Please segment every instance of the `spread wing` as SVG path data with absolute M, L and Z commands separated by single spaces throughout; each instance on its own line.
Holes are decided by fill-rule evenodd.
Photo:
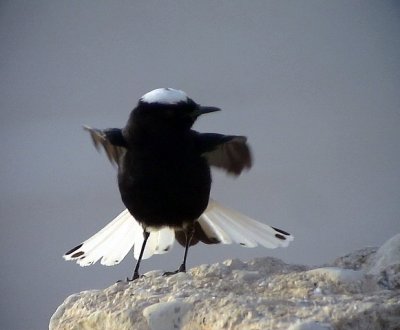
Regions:
M 97 150 L 100 150 L 101 145 L 104 149 L 108 158 L 113 165 L 119 165 L 119 161 L 122 156 L 126 150 L 126 143 L 124 138 L 122 134 L 122 130 L 117 128 L 107 129 L 103 130 L 92 128 L 88 126 L 84 126 L 84 129 L 90 133 L 93 143 Z
M 214 166 L 223 169 L 229 173 L 237 176 L 245 169 L 249 169 L 252 165 L 252 158 L 250 148 L 247 142 L 247 138 L 243 136 L 224 135 L 213 133 L 197 133 L 197 140 L 201 152 L 207 160 L 210 166 Z

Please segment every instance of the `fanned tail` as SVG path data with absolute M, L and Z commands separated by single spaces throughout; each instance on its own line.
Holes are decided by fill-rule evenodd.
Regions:
M 210 198 L 209 206 L 197 221 L 207 237 L 212 241 L 227 244 L 236 243 L 246 247 L 255 247 L 259 245 L 273 249 L 279 247 L 287 247 L 294 238 L 291 234 L 285 231 L 256 221 L 247 216 L 229 208 L 223 206 Z M 62 257 L 66 260 L 74 260 L 81 266 L 89 266 L 101 259 L 101 264 L 111 266 L 120 263 L 133 247 L 135 259 L 138 259 L 143 242 L 143 228 L 129 212 L 128 210 L 124 210 L 106 226 L 94 235 L 69 251 Z M 150 258 L 154 254 L 162 254 L 168 252 L 172 247 L 175 240 L 175 230 L 166 226 L 157 230 L 151 230 L 142 259 Z

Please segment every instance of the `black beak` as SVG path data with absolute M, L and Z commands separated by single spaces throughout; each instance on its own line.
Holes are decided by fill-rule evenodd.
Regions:
M 197 117 L 204 114 L 213 112 L 220 111 L 221 109 L 217 107 L 207 106 L 201 106 L 199 105 L 193 113 L 194 116 Z

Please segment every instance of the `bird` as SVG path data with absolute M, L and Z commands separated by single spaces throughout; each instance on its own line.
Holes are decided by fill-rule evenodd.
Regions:
M 101 259 L 101 264 L 109 266 L 118 264 L 129 252 L 133 247 L 136 264 L 133 274 L 127 281 L 133 281 L 140 277 L 139 272 L 141 261 L 155 254 L 163 254 L 170 250 L 175 240 L 184 247 L 183 261 L 176 271 L 164 273 L 168 275 L 186 271 L 186 264 L 189 247 L 201 242 L 208 244 L 226 244 L 237 243 L 246 247 L 261 245 L 267 248 L 286 247 L 295 238 L 289 232 L 257 221 L 237 211 L 222 205 L 209 196 L 212 182 L 211 167 L 219 168 L 236 177 L 252 167 L 252 155 L 246 136 L 196 132 L 192 127 L 197 119 L 202 115 L 220 111 L 218 107 L 201 105 L 192 100 L 186 93 L 181 90 L 170 88 L 158 88 L 143 95 L 131 112 L 124 128 L 99 129 L 83 126 L 89 132 L 96 149 L 104 149 L 108 158 L 118 169 L 118 185 L 122 201 L 126 208 L 106 226 L 91 237 L 64 254 L 64 259 L 76 261 L 81 267 L 91 265 Z

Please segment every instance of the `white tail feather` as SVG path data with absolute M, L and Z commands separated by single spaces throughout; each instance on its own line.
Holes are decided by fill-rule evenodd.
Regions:
M 174 242 L 175 238 L 175 234 L 174 230 L 168 227 L 163 227 L 162 229 L 156 230 L 151 231 L 143 254 L 142 259 L 150 258 L 154 254 L 162 254 L 168 252 L 172 246 Z M 138 260 L 143 242 L 143 231 L 138 231 L 135 236 L 134 251 L 134 259 Z M 133 217 L 132 218 L 133 221 L 137 221 Z
M 126 210 L 123 210 L 115 219 L 94 235 L 75 248 L 68 252 L 63 257 L 67 260 L 75 260 L 81 266 L 88 266 L 96 262 L 101 258 L 101 264 L 109 266 L 118 264 L 126 255 L 133 246 L 135 242 L 132 238 L 134 232 L 138 231 L 142 232 L 141 226 L 136 221 L 132 221 L 130 213 Z
M 175 234 L 174 230 L 168 227 L 165 227 L 158 231 L 158 244 L 154 252 L 156 254 L 163 254 L 168 252 L 172 247 L 174 243 L 175 239 Z
M 216 239 L 224 244 L 238 243 L 246 247 L 253 247 L 261 245 L 267 248 L 286 247 L 295 238 L 286 232 L 256 221 L 234 210 L 225 207 L 215 201 L 210 199 L 209 205 L 198 221 L 203 230 L 208 237 Z M 78 246 L 68 252 L 63 256 L 65 260 L 74 260 L 81 266 L 88 266 L 101 259 L 101 264 L 111 266 L 120 263 L 133 247 L 135 259 L 138 259 L 143 242 L 143 228 L 128 211 L 124 210 L 120 214 L 101 230 Z M 171 248 L 175 239 L 174 228 L 164 227 L 159 229 L 151 230 L 142 259 L 146 259 L 155 254 L 162 254 L 168 252 Z
M 295 237 L 285 232 L 254 220 L 234 210 L 223 206 L 215 201 L 210 199 L 209 205 L 206 210 L 198 220 L 200 225 L 209 237 L 215 237 L 224 244 L 238 243 L 246 247 L 253 247 L 261 245 L 267 248 L 286 247 Z
M 81 266 L 88 266 L 93 264 L 100 260 L 102 265 L 111 266 L 120 263 L 130 250 L 134 247 L 134 257 L 138 259 L 143 242 L 143 228 L 126 209 L 118 215 L 118 216 L 102 229 L 94 235 L 75 248 L 68 252 L 63 256 L 65 260 L 74 260 Z M 168 252 L 171 248 L 175 239 L 175 234 L 173 229 L 165 227 L 159 230 L 151 232 L 144 251 L 142 259 L 146 259 L 150 257 L 154 254 L 162 254 Z

